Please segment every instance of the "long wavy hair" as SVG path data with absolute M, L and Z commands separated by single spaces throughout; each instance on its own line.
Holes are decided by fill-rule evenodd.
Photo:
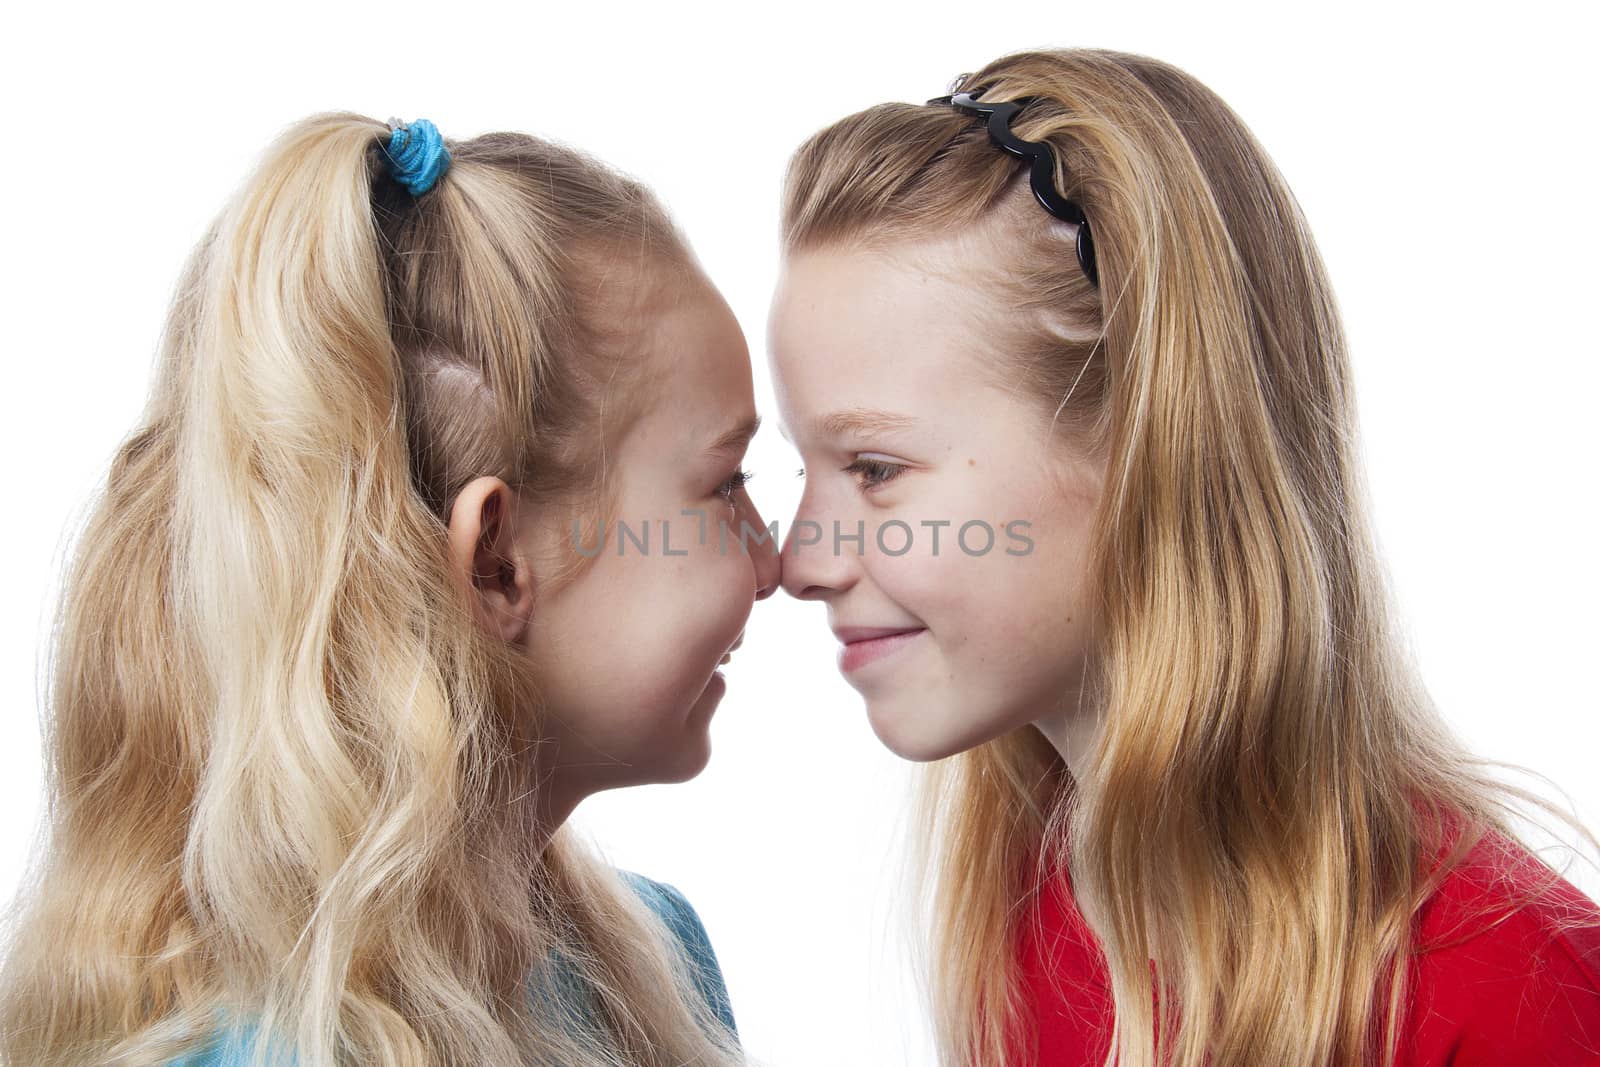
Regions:
M 791 159 L 783 202 L 785 249 L 878 249 L 948 234 L 971 234 L 978 259 L 957 266 L 998 313 L 987 324 L 996 379 L 1032 392 L 1055 431 L 1107 467 L 1088 571 L 1098 623 L 1089 704 L 1104 710 L 1095 748 L 1077 779 L 1038 732 L 1027 728 L 928 767 L 920 821 L 931 1006 L 944 1063 L 1002 1065 L 1029 1035 L 1012 954 L 1031 900 L 1053 873 L 1069 872 L 1077 903 L 1101 940 L 1116 1020 L 1108 1062 L 1341 1067 L 1392 1060 L 1417 908 L 1485 833 L 1510 833 L 1520 802 L 1566 817 L 1528 790 L 1500 784 L 1443 726 L 1408 655 L 1367 516 L 1350 367 L 1332 291 L 1302 214 L 1280 175 L 1236 114 L 1188 74 L 1150 59 L 1094 49 L 1014 53 L 964 78 L 960 88 L 991 100 L 1034 99 L 1012 124 L 1019 136 L 1055 147 L 1058 189 L 1083 205 L 1093 227 L 1101 288 L 1084 278 L 1067 230 L 1034 204 L 1022 163 L 994 147 L 982 123 L 949 107 L 884 103 L 843 119 L 813 136 Z
M 172 302 L 146 412 L 120 448 L 71 554 L 56 621 L 46 721 L 47 822 L 13 911 L 0 993 L 0 1058 L 9 1065 L 158 1064 L 198 1048 L 224 1024 L 254 1028 L 306 1064 L 672 1065 L 734 1063 L 736 1045 L 714 1025 L 662 923 L 567 829 L 539 832 L 539 683 L 518 655 L 474 625 L 465 592 L 447 569 L 444 548 L 449 503 L 470 478 L 496 474 L 531 501 L 598 517 L 611 491 L 604 466 L 638 401 L 607 383 L 639 351 L 608 317 L 639 271 L 682 264 L 687 246 L 648 190 L 577 152 L 513 132 L 447 142 L 454 163 L 435 188 L 415 200 L 392 180 L 382 157 L 389 127 L 357 113 L 323 113 L 294 124 L 271 145 L 190 258 Z

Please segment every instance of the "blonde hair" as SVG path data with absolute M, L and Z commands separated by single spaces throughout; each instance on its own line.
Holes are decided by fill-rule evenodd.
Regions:
M 271 145 L 189 260 L 169 313 L 152 393 L 77 541 L 61 595 L 47 715 L 47 827 L 16 909 L 0 990 L 0 1059 L 9 1064 L 155 1064 L 194 1050 L 224 1022 L 253 1025 L 308 1063 L 646 1065 L 734 1063 L 733 1038 L 716 1027 L 663 923 L 564 827 L 546 844 L 537 832 L 539 684 L 518 655 L 477 627 L 442 551 L 450 501 L 470 478 L 496 474 L 528 498 L 602 515 L 609 482 L 602 458 L 628 424 L 633 400 L 604 386 L 637 351 L 604 317 L 633 298 L 626 264 L 677 264 L 689 253 L 649 191 L 576 152 L 512 132 L 449 143 L 451 170 L 417 201 L 390 179 L 381 154 L 388 127 L 356 113 L 326 113 L 296 123 Z
M 973 234 L 984 261 L 955 265 L 991 308 L 997 381 L 1026 382 L 1052 426 L 1107 467 L 1088 570 L 1099 624 L 1091 705 L 1105 709 L 1096 747 L 1078 781 L 1036 730 L 1024 729 L 927 768 L 921 829 L 932 929 L 930 993 L 942 1061 L 998 1067 L 1029 1029 L 1012 957 L 1026 903 L 1053 872 L 1070 871 L 1076 901 L 1102 942 L 1116 1013 L 1109 1063 L 1349 1065 L 1392 1060 L 1417 907 L 1486 832 L 1510 833 L 1514 798 L 1566 817 L 1527 791 L 1497 783 L 1446 731 L 1406 653 L 1366 513 L 1349 360 L 1331 289 L 1301 211 L 1269 159 L 1233 111 L 1192 77 L 1153 59 L 1090 49 L 1011 54 L 966 77 L 960 88 L 992 101 L 1035 99 L 1012 123 L 1018 136 L 1055 147 L 1057 188 L 1086 209 L 1097 250 L 1100 289 L 1085 279 L 1067 230 L 1034 204 L 1023 165 L 994 146 L 981 122 L 951 107 L 884 103 L 819 131 L 791 159 L 782 219 L 786 249 L 876 248 L 952 234 Z

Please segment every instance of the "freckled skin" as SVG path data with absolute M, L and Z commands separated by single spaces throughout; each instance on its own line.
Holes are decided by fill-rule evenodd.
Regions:
M 998 389 L 983 376 L 995 364 L 973 327 L 976 295 L 925 267 L 962 251 L 948 242 L 924 242 L 873 255 L 823 249 L 789 257 L 770 312 L 769 353 L 782 427 L 805 461 L 806 485 L 784 552 L 783 586 L 793 597 L 825 601 L 831 625 L 925 629 L 893 655 L 845 675 L 864 698 L 871 727 L 890 749 L 914 761 L 939 759 L 1032 724 L 1062 748 L 1094 715 L 1079 708 L 1093 621 L 1082 602 L 1085 556 L 1104 471 L 1051 438 L 1045 406 L 1016 388 Z M 914 429 L 877 436 L 829 436 L 815 425 L 825 415 L 854 409 L 881 410 L 914 417 Z M 853 530 L 859 520 L 868 526 L 865 551 L 833 554 L 826 542 L 795 554 L 796 529 L 803 520 Z M 907 522 L 918 534 L 911 550 L 899 556 L 880 552 L 869 531 L 892 518 Z M 905 468 L 881 485 L 840 470 L 861 454 Z M 994 548 L 975 555 L 961 550 L 960 528 L 977 518 L 994 530 Z M 1010 555 L 1005 523 L 1024 519 L 1033 550 Z M 923 520 L 948 520 L 936 554 Z M 981 548 L 984 532 L 974 528 L 967 543 Z

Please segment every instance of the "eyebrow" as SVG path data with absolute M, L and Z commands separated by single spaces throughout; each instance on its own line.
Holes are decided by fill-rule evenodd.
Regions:
M 758 431 L 762 421 L 758 414 L 741 422 L 721 435 L 705 449 L 706 454 L 712 456 L 742 451 L 749 443 Z
M 917 419 L 906 415 L 870 409 L 851 408 L 816 419 L 815 425 L 819 435 L 832 437 L 845 436 L 866 436 L 892 434 L 909 430 L 916 425 Z

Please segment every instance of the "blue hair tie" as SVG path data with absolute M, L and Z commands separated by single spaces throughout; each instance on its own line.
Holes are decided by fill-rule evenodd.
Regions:
M 449 167 L 451 158 L 435 125 L 427 119 L 419 119 L 408 125 L 391 119 L 392 132 L 386 149 L 390 164 L 390 174 L 415 197 L 427 192 Z

